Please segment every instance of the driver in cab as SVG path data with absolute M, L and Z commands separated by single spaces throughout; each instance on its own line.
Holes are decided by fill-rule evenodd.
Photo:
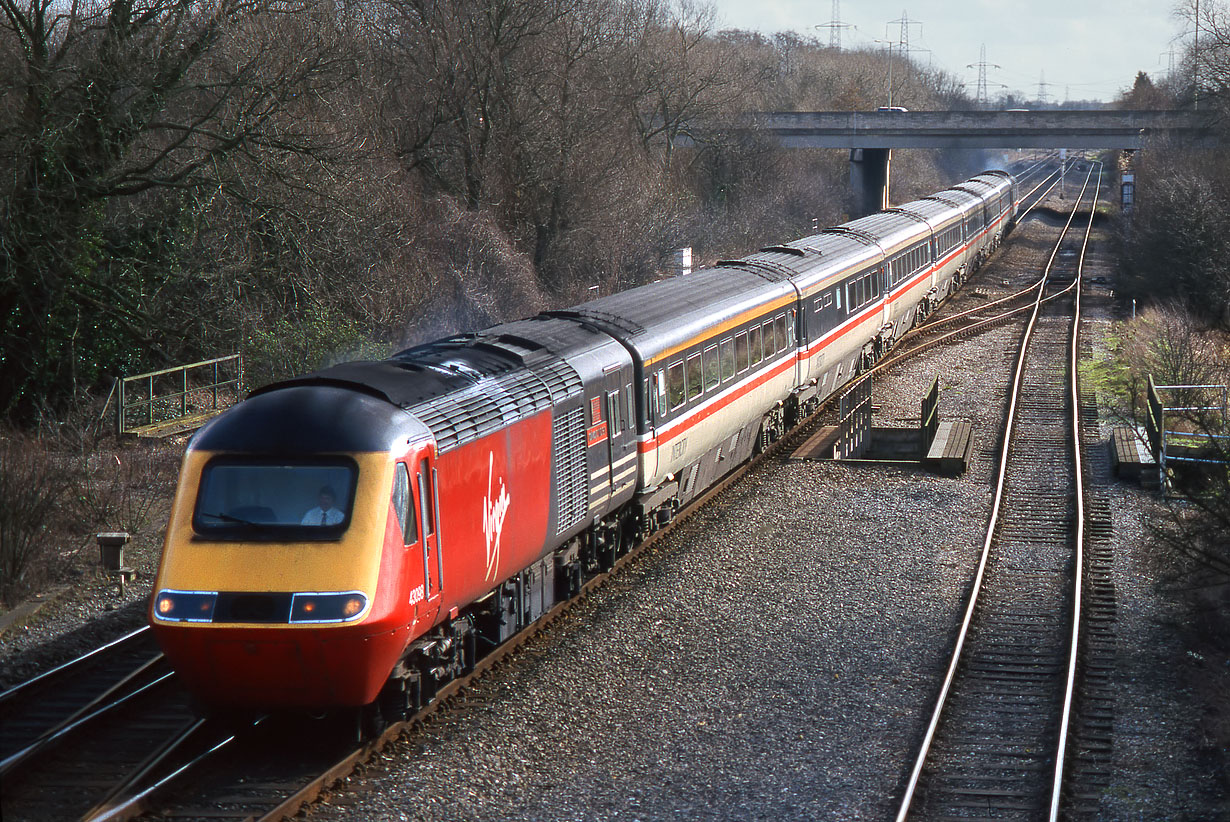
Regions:
M 301 524 L 307 526 L 323 526 L 339 524 L 344 520 L 344 513 L 336 507 L 336 495 L 331 487 L 325 486 L 320 489 L 317 506 L 307 511 L 301 520 Z

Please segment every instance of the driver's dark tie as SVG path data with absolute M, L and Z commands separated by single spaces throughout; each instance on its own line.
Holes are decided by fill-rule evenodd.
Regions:
M 327 515 L 325 511 L 322 510 L 321 519 L 321 520 L 320 524 L 323 526 L 327 524 L 326 519 Z

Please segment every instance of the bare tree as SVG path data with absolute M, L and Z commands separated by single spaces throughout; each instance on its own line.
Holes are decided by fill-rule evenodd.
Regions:
M 637 60 L 630 73 L 636 82 L 629 100 L 633 108 L 633 117 L 646 152 L 658 152 L 664 168 L 669 167 L 676 140 L 685 135 L 703 139 L 703 127 L 729 120 L 741 109 L 738 103 L 745 93 L 766 78 L 765 74 L 746 71 L 748 65 L 740 65 L 737 52 L 712 37 L 716 14 L 715 8 L 688 0 L 678 0 L 678 5 L 646 6 L 642 16 L 640 38 L 644 44 L 635 50 Z
M 124 263 L 125 257 L 158 258 L 175 239 L 175 216 L 184 212 L 188 195 L 219 184 L 219 167 L 232 157 L 322 152 L 336 135 L 320 131 L 314 103 L 336 86 L 349 58 L 334 52 L 322 24 L 333 11 L 310 0 L 111 0 L 64 3 L 47 0 L 0 0 L 0 111 L 0 165 L 11 170 L 0 183 L 0 322 L 7 342 L 0 363 L 0 413 L 23 418 L 39 404 L 59 405 L 79 387 L 89 387 L 133 349 L 155 357 L 168 349 L 154 296 L 166 288 L 169 274 L 147 265 L 139 272 Z M 158 220 L 142 223 L 124 203 L 150 196 L 157 201 Z
M 385 118 L 397 128 L 399 151 L 410 167 L 417 168 L 448 189 L 461 192 L 472 209 L 484 202 L 491 181 L 489 163 L 496 145 L 506 138 L 513 119 L 518 86 L 531 80 L 517 71 L 520 55 L 555 21 L 572 9 L 572 0 L 497 0 L 481 3 L 464 0 L 390 0 L 385 42 L 391 77 Z

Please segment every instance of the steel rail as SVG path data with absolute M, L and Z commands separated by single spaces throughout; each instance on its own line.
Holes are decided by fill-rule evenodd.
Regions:
M 105 816 L 115 807 L 129 805 L 128 801 L 118 802 L 128 792 L 140 793 L 139 784 L 180 749 L 209 721 L 203 717 L 194 717 L 180 727 L 179 732 L 169 738 L 142 763 L 109 789 L 107 793 L 89 810 L 83 814 L 82 819 L 89 820 Z
M 1032 293 L 1046 278 L 1045 273 L 1040 280 L 1014 293 L 974 308 L 943 318 L 938 318 L 925 322 L 902 337 L 899 344 L 914 335 L 927 332 L 960 320 L 970 315 L 985 311 L 990 308 L 1022 298 Z M 1036 203 L 1028 208 L 1025 212 L 1017 217 L 1018 223 L 1034 207 Z M 1058 178 L 1042 196 L 1044 197 L 1050 193 L 1058 183 Z
M 107 643 L 97 647 L 82 655 L 22 682 L 0 693 L 0 704 L 7 702 L 22 692 L 53 677 L 67 672 L 91 661 L 95 661 L 101 655 L 131 641 L 138 636 L 150 630 L 148 624 Z
M 1017 315 L 1034 308 L 1033 303 L 1013 308 L 992 317 L 986 318 L 922 342 L 909 349 L 887 355 L 873 367 L 862 373 L 865 375 L 878 373 L 932 348 L 972 333 L 986 330 L 1003 323 Z M 1062 289 L 1046 296 L 1041 299 L 1041 304 L 1045 304 L 1064 296 L 1074 287 L 1070 284 Z M 1046 277 L 1041 282 L 1029 287 L 1031 291 L 1045 284 Z
M 152 796 L 192 769 L 215 755 L 240 738 L 240 734 L 258 726 L 269 717 L 262 716 L 253 720 L 246 728 L 226 736 L 189 761 L 184 763 L 159 780 L 129 797 L 122 802 L 113 806 L 93 808 L 82 822 L 112 822 L 116 820 L 126 820 L 150 810 L 147 804 Z M 176 741 L 176 747 L 195 733 L 207 720 L 200 719 L 185 731 Z
M 967 606 L 944 680 L 896 817 L 897 822 L 903 822 L 907 819 L 918 783 L 935 735 L 960 662 L 985 574 L 1002 506 L 1009 455 L 1014 432 L 1029 343 L 1032 338 L 1043 301 L 1045 282 L 1044 277 L 1020 344 L 1009 395 L 1009 405 L 991 512 L 984 542 Z M 1085 182 L 1062 232 L 1043 271 L 1050 272 L 1064 239 L 1074 220 L 1092 175 L 1092 170 Z
M 1043 177 L 1041 182 L 1029 191 L 1024 193 L 1021 198 L 1023 200 L 1031 196 L 1046 184 L 1046 183 L 1053 175 L 1055 179 L 1051 186 L 1032 203 L 1027 208 L 1022 217 L 1039 204 L 1060 181 L 1059 169 L 1055 169 Z
M 262 822 L 277 822 L 293 815 L 331 784 L 344 776 L 386 744 L 437 712 L 445 709 L 450 699 L 469 686 L 481 675 L 509 656 L 531 638 L 556 621 L 590 595 L 617 575 L 622 569 L 672 534 L 677 527 L 689 519 L 747 474 L 796 444 L 840 395 L 835 391 L 822 402 L 819 408 L 767 448 L 721 479 L 676 515 L 669 524 L 650 535 L 619 558 L 610 569 L 594 576 L 585 582 L 577 596 L 555 606 L 537 621 L 512 637 L 476 664 L 472 672 L 445 685 L 433 700 L 412 716 L 391 725 L 376 739 L 365 743 L 297 791 L 288 796 L 269 812 L 254 817 Z M 920 347 L 906 352 L 906 356 L 883 364 L 892 365 L 924 350 Z M 1029 291 L 1045 284 L 1044 278 Z
M 910 330 L 897 341 L 892 351 L 863 374 L 877 373 L 904 360 L 956 337 L 978 330 L 988 329 L 1031 307 L 1026 305 L 989 318 L 983 319 L 936 338 L 916 342 L 925 335 L 934 333 L 942 328 L 988 310 L 1029 296 L 1047 281 L 1048 275 L 1045 270 L 1040 279 L 1021 290 L 974 308 L 941 318 L 935 318 Z M 1049 194 L 1058 183 L 1057 179 L 1043 195 Z M 1060 295 L 1061 291 L 1043 300 L 1048 301 Z M 909 343 L 914 347 L 896 349 Z
M 1078 286 L 1075 290 L 1075 303 L 1069 362 L 1073 436 L 1072 440 L 1077 504 L 1076 508 L 1075 573 L 1071 636 L 1066 688 L 1062 710 L 1048 819 L 1052 822 L 1058 821 L 1068 735 L 1069 731 L 1079 652 L 1079 633 L 1081 624 L 1086 503 L 1080 419 L 1080 402 L 1078 368 L 1078 351 L 1081 311 L 1081 290 Z M 1081 252 L 1078 259 L 1075 283 L 1080 283 L 1093 223 L 1091 216 L 1082 244 Z M 1096 206 L 1100 192 L 1100 174 L 1095 187 L 1093 201 Z
M 376 739 L 367 742 L 348 754 L 325 772 L 286 797 L 267 813 L 253 815 L 261 822 L 276 822 L 294 815 L 329 786 L 349 773 L 386 744 L 446 707 L 449 701 L 489 669 L 508 657 L 532 637 L 549 626 L 610 580 L 627 565 L 648 551 L 745 475 L 796 444 L 836 400 L 840 393 L 834 392 L 822 402 L 819 408 L 767 448 L 720 480 L 677 514 L 668 525 L 656 531 L 617 560 L 610 569 L 587 580 L 576 597 L 556 605 L 539 620 L 508 640 L 478 662 L 472 672 L 445 685 L 433 700 L 413 715 L 391 725 Z M 894 365 L 954 337 L 1004 320 L 1029 308 L 1025 306 L 943 336 L 877 365 L 873 370 Z M 1047 279 L 1045 275 L 1025 291 L 1044 290 Z M 1058 298 L 1069 289 L 1044 297 L 1043 303 Z M 1053 262 L 1059 247 L 1058 242 L 1046 268 Z M 121 818 L 109 815 L 108 820 Z
M 7 773 L 33 756 L 49 749 L 52 745 L 60 742 L 66 736 L 93 721 L 128 703 L 135 698 L 146 693 L 155 687 L 171 679 L 175 674 L 167 673 L 124 696 L 117 699 L 57 729 L 0 762 L 0 774 Z

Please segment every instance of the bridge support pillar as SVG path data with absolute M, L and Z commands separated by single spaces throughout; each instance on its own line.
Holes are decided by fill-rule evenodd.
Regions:
M 891 149 L 857 149 L 851 149 L 850 162 L 850 180 L 853 199 L 853 209 L 850 217 L 854 219 L 874 213 L 888 207 L 888 196 L 891 162 Z

